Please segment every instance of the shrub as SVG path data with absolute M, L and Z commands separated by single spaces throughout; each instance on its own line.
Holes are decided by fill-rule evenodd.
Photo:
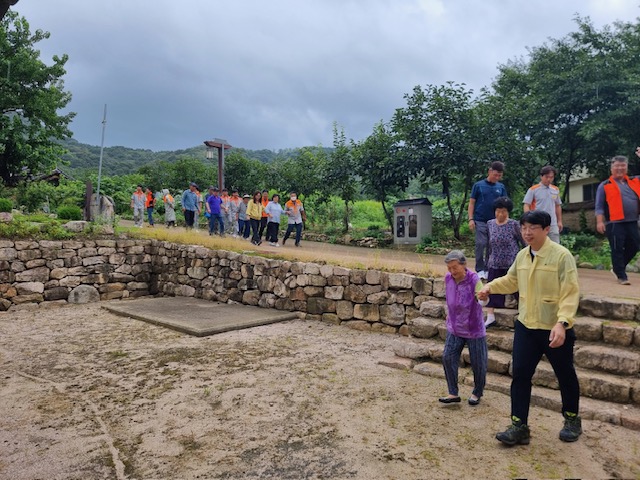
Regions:
M 569 234 L 561 236 L 561 244 L 574 253 L 586 249 L 592 249 L 597 246 L 598 240 L 595 236 L 590 234 L 584 233 L 579 233 L 575 234 Z
M 65 205 L 58 208 L 57 212 L 58 218 L 68 220 L 81 220 L 83 216 L 81 208 L 77 206 L 73 205 Z
M 12 210 L 12 202 L 10 199 L 4 198 L 0 198 L 0 212 L 11 212 Z

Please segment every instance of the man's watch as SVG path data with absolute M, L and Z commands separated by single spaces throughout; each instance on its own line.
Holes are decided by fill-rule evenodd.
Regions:
M 569 322 L 563 320 L 558 322 L 558 323 L 562 324 L 565 329 L 565 330 L 569 328 Z

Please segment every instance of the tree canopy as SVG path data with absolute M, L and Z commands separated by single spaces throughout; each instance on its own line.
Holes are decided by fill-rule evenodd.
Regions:
M 72 112 L 64 114 L 58 113 L 71 101 L 71 94 L 65 91 L 62 79 L 66 72 L 64 66 L 68 59 L 67 55 L 53 56 L 53 64 L 49 66 L 39 59 L 40 53 L 35 47 L 37 43 L 49 38 L 49 33 L 38 29 L 32 35 L 27 21 L 14 12 L 8 12 L 0 24 L 0 128 L 0 178 L 8 185 L 14 184 L 23 177 L 55 166 L 64 150 L 55 140 L 70 137 L 71 133 L 68 126 L 74 116 Z

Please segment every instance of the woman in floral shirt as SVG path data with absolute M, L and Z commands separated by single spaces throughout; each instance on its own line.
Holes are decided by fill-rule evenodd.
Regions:
M 504 276 L 515 259 L 517 254 L 525 245 L 521 235 L 519 221 L 508 218 L 513 208 L 513 202 L 507 197 L 500 197 L 494 201 L 495 219 L 488 221 L 489 250 L 488 269 L 488 281 Z M 487 311 L 487 319 L 485 323 L 487 327 L 495 322 L 494 308 L 505 308 L 505 295 L 490 295 Z

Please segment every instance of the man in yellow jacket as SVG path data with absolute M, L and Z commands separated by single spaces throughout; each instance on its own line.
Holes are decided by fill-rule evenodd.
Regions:
M 579 302 L 579 289 L 576 263 L 572 254 L 564 247 L 548 239 L 551 222 L 550 214 L 541 210 L 526 212 L 520 219 L 522 236 L 528 246 L 521 250 L 506 275 L 489 282 L 478 293 L 479 300 L 486 300 L 490 294 L 508 294 L 519 291 L 519 313 L 515 328 L 512 357 L 511 412 L 512 423 L 506 431 L 497 434 L 496 438 L 506 445 L 529 444 L 530 434 L 527 422 L 532 388 L 531 380 L 543 355 L 549 360 L 557 377 L 561 391 L 564 425 L 559 435 L 560 440 L 567 442 L 576 441 L 582 432 L 579 414 L 579 385 L 573 362 L 573 349 L 576 337 L 573 327 Z

